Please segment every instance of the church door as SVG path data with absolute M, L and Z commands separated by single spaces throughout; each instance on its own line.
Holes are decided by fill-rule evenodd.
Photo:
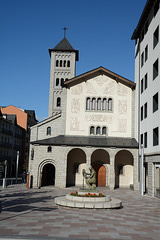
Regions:
M 93 167 L 96 172 L 96 185 L 100 187 L 105 186 L 106 186 L 106 170 L 104 166 L 100 164 L 95 164 Z

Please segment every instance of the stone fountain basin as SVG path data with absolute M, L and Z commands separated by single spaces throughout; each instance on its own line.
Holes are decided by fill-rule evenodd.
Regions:
M 69 195 L 69 194 L 65 196 L 66 199 L 71 201 L 86 202 L 106 202 L 111 201 L 111 197 L 110 196 L 102 197 L 87 197 L 83 196 L 85 197 L 81 196 L 83 197 L 79 196 L 77 196 Z
M 102 197 L 85 197 L 73 196 L 68 194 L 68 195 L 55 198 L 55 202 L 56 204 L 61 206 L 75 208 L 79 208 L 84 209 L 82 208 L 93 209 L 109 209 L 120 208 L 122 207 L 122 203 L 121 200 L 109 197 L 110 196 Z

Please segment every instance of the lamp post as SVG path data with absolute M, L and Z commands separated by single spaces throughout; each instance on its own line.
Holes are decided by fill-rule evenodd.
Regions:
M 144 195 L 144 168 L 143 170 L 144 164 L 144 160 L 143 162 L 144 154 L 144 148 L 142 144 L 141 147 L 141 195 Z
M 7 186 L 7 178 L 6 180 L 7 174 L 7 160 L 4 161 L 5 171 L 5 175 L 3 181 L 3 188 L 6 188 Z
M 16 184 L 17 182 L 18 175 L 18 171 L 19 157 L 19 151 L 17 151 L 17 156 L 16 169 Z

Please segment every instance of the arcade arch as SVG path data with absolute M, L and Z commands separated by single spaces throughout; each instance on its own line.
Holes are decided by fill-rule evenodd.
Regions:
M 91 156 L 91 164 L 94 169 L 95 169 L 96 173 L 96 185 L 99 186 L 105 186 L 109 185 L 109 180 L 110 164 L 110 160 L 108 152 L 102 149 L 98 149 L 94 151 Z
M 134 163 L 134 159 L 132 153 L 127 150 L 122 150 L 118 152 L 115 157 L 115 188 L 122 187 L 131 187 L 132 184 L 133 186 L 133 175 Z
M 82 170 L 85 169 L 86 169 L 86 156 L 85 152 L 81 149 L 80 148 L 76 148 L 71 150 L 70 150 L 67 156 L 67 171 L 66 186 L 73 186 L 82 185 L 83 181 Z

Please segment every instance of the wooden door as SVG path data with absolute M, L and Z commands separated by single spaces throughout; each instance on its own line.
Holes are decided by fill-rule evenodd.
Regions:
M 106 186 L 106 170 L 104 166 L 103 165 L 99 168 L 98 175 L 98 186 Z
M 95 164 L 93 167 L 96 172 L 96 185 L 99 186 L 106 186 L 106 171 L 105 167 L 101 164 Z

